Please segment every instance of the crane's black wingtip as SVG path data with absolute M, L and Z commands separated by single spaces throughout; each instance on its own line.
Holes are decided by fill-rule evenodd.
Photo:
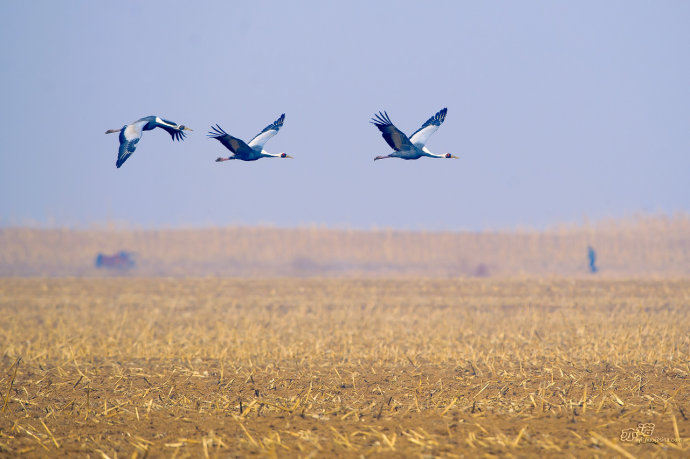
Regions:
M 183 131 L 175 131 L 172 136 L 173 137 L 173 141 L 181 141 L 185 139 L 186 135 Z
M 219 124 L 214 125 L 216 126 L 211 126 L 211 130 L 207 133 L 208 137 L 212 138 L 216 138 L 216 139 L 228 134 L 219 126 Z
M 382 130 L 387 126 L 392 126 L 393 124 L 390 119 L 386 112 L 387 111 L 380 112 L 375 114 L 371 121 L 375 126 Z

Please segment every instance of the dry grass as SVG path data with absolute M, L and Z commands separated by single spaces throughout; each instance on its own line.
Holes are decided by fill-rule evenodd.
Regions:
M 0 418 L 0 449 L 4 455 L 117 457 L 338 456 L 568 456 L 688 457 L 690 453 L 690 280 L 567 280 L 561 279 L 475 280 L 376 280 L 278 279 L 254 280 L 190 279 L 8 279 L 0 281 L 0 341 L 3 351 L 0 391 L 9 401 Z M 653 422 L 658 444 L 620 441 L 621 430 Z
M 189 230 L 77 230 L 0 229 L 0 276 L 104 276 L 93 265 L 96 254 L 127 250 L 137 252 L 138 267 L 129 275 L 146 276 L 243 276 L 247 277 L 302 276 L 385 276 L 414 275 L 451 277 L 481 275 L 501 276 L 528 275 L 587 275 L 587 245 L 596 248 L 602 275 L 627 276 L 669 275 L 690 276 L 690 215 L 680 214 L 672 217 L 643 217 L 631 220 L 602 222 L 595 225 L 556 228 L 545 231 L 467 232 L 412 232 L 387 230 L 354 231 L 313 228 L 290 229 L 233 227 Z

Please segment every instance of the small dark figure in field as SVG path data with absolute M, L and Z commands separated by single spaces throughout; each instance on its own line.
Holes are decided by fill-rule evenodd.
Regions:
M 487 265 L 483 263 L 479 263 L 476 267 L 474 271 L 474 276 L 477 277 L 489 277 L 490 275 L 489 269 Z
M 589 268 L 591 273 L 595 273 L 599 270 L 598 269 L 595 264 L 596 260 L 596 254 L 594 250 L 591 246 L 588 246 L 588 252 Z
M 119 253 L 112 255 L 107 255 L 100 253 L 96 256 L 95 265 L 96 268 L 103 268 L 117 270 L 127 270 L 135 266 L 134 258 L 132 253 L 124 251 L 120 251 Z

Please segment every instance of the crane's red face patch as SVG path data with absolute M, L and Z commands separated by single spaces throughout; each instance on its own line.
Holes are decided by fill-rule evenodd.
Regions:
M 285 153 L 281 153 L 280 157 L 282 158 L 286 158 L 287 156 L 287 154 Z

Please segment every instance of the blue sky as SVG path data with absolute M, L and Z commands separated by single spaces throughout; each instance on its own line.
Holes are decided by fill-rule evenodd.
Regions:
M 690 212 L 690 1 L 539 2 L 167 2 L 0 1 L 0 137 L 0 225 L 35 224 L 58 226 L 84 226 L 115 221 L 143 227 L 271 224 L 279 226 L 322 225 L 335 227 L 425 229 L 479 229 L 545 225 L 650 212 Z M 369 119 L 384 108 L 398 127 L 409 135 L 442 107 L 448 107 L 447 120 L 426 145 L 434 152 L 458 154 L 461 160 L 376 161 L 372 157 L 391 151 Z M 270 152 L 287 152 L 296 159 L 214 163 L 214 159 L 229 152 L 205 134 L 215 122 L 233 135 L 248 140 L 285 111 L 284 129 L 265 146 Z M 116 170 L 117 136 L 103 133 L 153 113 L 195 129 L 183 143 L 173 142 L 163 130 L 146 131 L 133 157 Z

